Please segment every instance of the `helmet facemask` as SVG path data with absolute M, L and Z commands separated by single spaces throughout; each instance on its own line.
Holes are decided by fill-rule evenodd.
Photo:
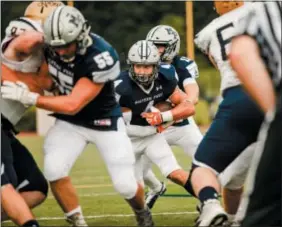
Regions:
M 175 56 L 179 53 L 180 47 L 180 37 L 178 33 L 173 27 L 166 25 L 159 25 L 151 29 L 147 35 L 146 40 L 152 41 L 156 46 L 165 46 L 165 50 L 164 51 L 162 55 L 161 53 L 161 60 L 166 62 L 168 61 L 172 61 Z
M 159 65 L 153 65 L 153 70 L 151 74 L 139 74 L 135 73 L 134 66 L 136 64 L 130 64 L 130 67 L 129 72 L 132 79 L 139 84 L 145 87 L 149 87 L 152 83 L 158 76 Z
M 154 43 L 157 47 L 159 46 L 163 46 L 165 47 L 164 51 L 161 55 L 161 60 L 165 62 L 166 61 L 172 61 L 171 56 L 175 56 L 176 49 L 178 40 L 174 40 L 176 41 L 173 41 L 165 43 L 159 44 L 161 43 Z
M 78 53 L 82 55 L 85 54 L 86 50 L 86 48 L 92 44 L 92 41 L 89 35 L 91 28 L 91 27 L 88 22 L 89 21 L 85 21 L 83 25 L 83 27 L 80 34 L 77 38 L 76 40 L 78 45 L 77 50 Z

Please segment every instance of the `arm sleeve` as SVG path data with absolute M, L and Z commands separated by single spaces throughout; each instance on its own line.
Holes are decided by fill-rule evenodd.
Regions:
M 120 105 L 121 107 L 125 107 L 130 108 L 131 99 L 130 101 L 127 94 L 126 95 L 126 90 L 122 79 L 118 79 L 114 82 L 115 88 L 115 94 L 116 100 Z
M 212 33 L 214 29 L 213 23 L 214 25 L 215 21 L 213 21 L 203 29 L 198 33 L 197 33 L 195 37 L 194 42 L 197 48 L 199 48 L 203 53 L 208 54 L 209 48 L 211 41 L 211 33 Z
M 250 12 L 240 19 L 236 24 L 237 33 L 238 35 L 245 34 L 254 37 L 258 34 L 259 27 L 259 23 L 256 16 L 256 11 L 255 13 L 254 7 Z
M 120 73 L 120 62 L 117 54 L 115 50 L 111 50 L 111 51 L 108 50 L 95 55 L 93 55 L 87 59 L 85 69 L 86 67 L 87 71 L 86 74 L 89 79 L 96 83 L 105 83 L 109 81 L 113 81 L 118 78 L 118 77 Z

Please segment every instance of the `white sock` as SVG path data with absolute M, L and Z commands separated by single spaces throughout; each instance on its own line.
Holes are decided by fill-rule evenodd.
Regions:
M 80 206 L 78 206 L 78 207 L 67 213 L 65 213 L 65 216 L 68 218 L 72 217 L 73 215 L 78 213 L 80 217 L 84 219 L 82 212 L 82 210 Z
M 235 218 L 235 214 L 227 214 L 229 223 L 230 222 L 233 222 Z

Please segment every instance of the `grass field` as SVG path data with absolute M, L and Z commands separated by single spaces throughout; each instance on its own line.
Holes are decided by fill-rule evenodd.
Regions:
M 76 188 L 80 198 L 80 203 L 83 209 L 84 215 L 89 226 L 135 226 L 136 224 L 130 208 L 127 204 L 114 190 L 104 164 L 99 154 L 94 146 L 88 146 L 84 153 L 80 156 L 71 172 L 72 181 Z M 168 189 L 165 196 L 161 197 L 156 204 L 152 211 L 156 226 L 193 226 L 197 214 L 195 209 L 197 202 L 194 198 L 188 197 L 184 197 L 187 193 L 181 187 L 166 181 Z M 70 226 L 64 219 L 63 213 L 53 197 L 50 191 L 48 197 L 42 205 L 34 209 L 34 213 L 42 226 Z M 35 136 L 20 136 L 20 140 L 30 149 L 41 168 L 43 165 L 43 159 L 42 150 L 43 138 Z M 173 149 L 180 164 L 184 169 L 189 169 L 191 162 L 181 149 L 174 147 Z M 160 177 L 159 180 L 163 178 L 155 167 L 155 173 Z M 12 226 L 11 222 L 2 223 L 3 226 Z M 170 195 L 180 195 L 184 196 L 173 197 Z

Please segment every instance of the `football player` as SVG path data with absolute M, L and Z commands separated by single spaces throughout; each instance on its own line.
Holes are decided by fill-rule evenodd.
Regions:
M 47 182 L 27 148 L 15 137 L 16 131 L 14 127 L 22 117 L 28 107 L 17 101 L 3 99 L 1 102 L 1 136 L 2 140 L 1 147 L 2 160 L 1 183 L 2 187 L 1 192 L 2 204 L 3 210 L 1 216 L 1 221 L 5 220 L 9 217 L 17 224 L 22 226 L 33 225 L 34 220 L 28 208 L 32 208 L 40 204 L 45 200 L 48 190 L 48 186 Z M 2 80 L 15 82 L 19 80 L 26 82 L 32 91 L 42 92 L 43 87 L 39 87 L 47 80 L 38 73 L 43 59 L 42 40 L 43 36 L 41 27 L 44 20 L 56 7 L 64 4 L 60 2 L 32 2 L 25 10 L 24 16 L 11 21 L 6 29 L 6 35 L 1 44 Z M 21 76 L 16 72 L 30 72 L 34 73 L 31 77 Z M 15 189 L 20 193 L 21 197 L 16 193 Z
M 265 118 L 259 133 L 257 144 L 247 177 L 243 194 L 240 205 L 241 210 L 235 215 L 241 227 L 258 226 L 281 226 L 281 164 L 282 142 L 281 138 L 282 130 L 282 44 L 282 37 L 281 33 L 282 23 L 282 1 L 273 1 L 255 3 L 251 11 L 247 14 L 245 19 L 240 20 L 236 27 L 238 31 L 236 36 L 232 38 L 230 54 L 230 62 L 247 92 L 256 102 L 264 113 Z
M 177 73 L 178 85 L 189 97 L 195 104 L 198 102 L 199 88 L 195 79 L 198 77 L 198 67 L 194 61 L 185 57 L 178 56 L 180 45 L 180 38 L 178 32 L 170 26 L 164 25 L 160 25 L 151 29 L 151 30 L 148 34 L 147 39 L 151 40 L 158 47 L 161 58 L 162 61 L 168 64 L 172 64 L 176 69 Z M 189 118 L 177 123 L 170 127 L 169 127 L 162 133 L 170 145 L 179 145 L 192 159 L 196 150 L 202 138 L 202 136 L 197 126 L 194 121 L 193 117 Z M 228 168 L 219 175 L 219 179 L 222 186 L 228 186 L 223 190 L 228 192 L 223 195 L 227 201 L 231 200 L 235 195 L 240 194 L 232 190 L 231 199 L 229 197 L 229 188 L 232 187 L 235 181 L 243 182 L 244 176 L 247 174 L 243 167 L 242 160 L 250 159 L 250 154 L 251 150 L 249 150 L 233 161 Z M 159 195 L 163 194 L 165 190 L 164 184 L 158 181 L 158 180 L 150 170 L 144 178 L 145 183 L 152 189 L 147 193 L 146 200 L 147 204 L 152 207 Z M 159 188 L 159 191 L 155 190 Z M 146 163 L 146 156 L 145 158 L 144 157 Z
M 175 76 L 176 72 L 173 66 L 166 64 L 164 65 L 160 64 L 160 58 L 157 47 L 150 41 L 142 40 L 135 43 L 130 49 L 128 53 L 128 62 L 130 66 L 129 70 L 123 72 L 115 83 L 117 99 L 125 112 L 125 117 L 127 124 L 127 131 L 132 143 L 136 159 L 136 171 L 139 182 L 143 182 L 143 174 L 150 169 L 143 169 L 143 163 L 142 156 L 145 154 L 153 163 L 157 165 L 163 175 L 175 183 L 185 187 L 188 179 L 188 174 L 179 166 L 169 145 L 162 134 L 158 133 L 158 129 L 163 124 L 179 120 L 184 119 L 194 114 L 195 109 L 193 104 L 185 93 L 178 88 L 177 81 Z M 159 103 L 167 100 L 168 99 L 176 106 L 170 110 L 162 112 L 158 111 L 154 106 Z
M 228 218 L 218 199 L 218 194 L 220 191 L 220 185 L 218 181 L 217 176 L 249 146 L 255 142 L 263 119 L 263 115 L 257 106 L 244 91 L 235 73 L 231 67 L 228 58 L 231 38 L 235 35 L 235 30 L 234 26 L 237 21 L 244 17 L 252 3 L 249 5 L 242 6 L 244 2 L 230 1 L 225 1 L 221 2 L 215 1 L 215 6 L 217 13 L 221 16 L 214 20 L 195 36 L 195 44 L 208 56 L 218 69 L 222 78 L 221 83 L 221 91 L 223 98 L 215 118 L 200 144 L 195 154 L 189 180 L 191 184 L 191 191 L 201 202 L 200 216 L 197 220 L 197 225 L 201 226 L 220 225 Z M 238 204 L 241 192 L 242 182 L 239 182 L 230 189 L 239 191 L 236 197 Z M 226 210 L 231 214 L 233 219 L 238 206 L 233 210 Z M 245 166 L 244 159 L 241 166 Z
M 173 65 L 175 67 L 177 74 L 175 74 L 178 82 L 178 87 L 187 94 L 189 100 L 195 105 L 198 103 L 199 89 L 196 79 L 199 76 L 198 67 L 194 61 L 183 56 L 179 56 L 180 44 L 180 37 L 177 31 L 173 27 L 165 25 L 158 25 L 150 30 L 147 35 L 146 40 L 152 41 L 158 48 L 161 60 L 161 62 Z M 188 156 L 192 158 L 199 144 L 202 139 L 202 135 L 192 116 L 187 119 L 178 121 L 171 126 L 165 129 L 162 134 L 164 135 L 169 145 L 175 145 L 181 147 Z M 160 182 L 153 173 L 151 169 L 144 177 L 145 184 L 150 188 L 149 192 L 146 195 L 146 202 L 149 207 L 152 208 L 158 197 L 163 194 L 166 190 L 164 183 Z M 145 164 L 144 168 L 151 168 L 145 155 L 144 160 Z
M 113 183 L 114 188 L 125 198 L 135 212 L 138 226 L 153 226 L 151 214 L 145 203 L 143 187 L 137 183 L 134 173 L 134 164 L 135 160 L 130 140 L 127 135 L 120 107 L 115 99 L 113 80 L 117 78 L 120 72 L 120 64 L 118 56 L 114 48 L 100 36 L 90 32 L 90 26 L 80 11 L 73 7 L 67 6 L 62 6 L 55 9 L 45 21 L 43 27 L 45 38 L 45 42 L 48 46 L 45 53 L 45 57 L 48 65 L 48 70 L 59 89 L 59 95 L 46 97 L 31 91 L 26 87 L 16 84 L 4 83 L 1 89 L 3 98 L 19 101 L 26 105 L 35 105 L 40 108 L 55 112 L 53 116 L 57 118 L 55 125 L 50 129 L 45 139 L 44 148 L 44 169 L 45 175 L 50 184 L 53 193 L 58 202 L 65 213 L 67 220 L 75 226 L 87 226 L 79 203 L 77 194 L 68 175 L 73 165 L 88 143 L 92 143 L 96 145 L 104 160 Z

